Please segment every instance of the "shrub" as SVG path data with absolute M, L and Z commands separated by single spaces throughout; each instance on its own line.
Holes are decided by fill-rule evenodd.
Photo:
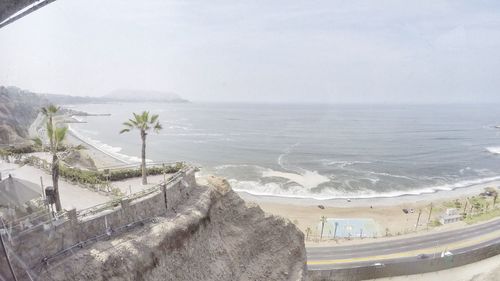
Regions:
M 112 181 L 118 181 L 130 178 L 142 176 L 142 170 L 139 168 L 135 169 L 124 169 L 120 170 L 110 171 L 109 180 Z M 154 167 L 147 168 L 147 175 L 160 175 L 164 173 L 174 173 L 178 171 L 183 168 L 184 164 L 179 162 L 172 166 L 166 166 L 165 168 L 156 166 Z M 104 180 L 104 174 L 101 174 Z
M 24 146 L 19 146 L 17 147 L 13 146 L 3 149 L 2 150 L 1 154 L 4 155 L 13 155 L 31 153 L 40 151 L 39 148 L 33 145 L 26 145 Z
M 436 219 L 434 220 L 432 220 L 429 224 L 429 226 L 434 227 L 440 226 L 442 225 L 440 221 Z
M 84 170 L 78 168 L 74 168 L 63 165 L 60 165 L 60 176 L 70 182 L 83 184 L 95 189 L 98 187 L 105 190 L 108 186 L 108 178 L 102 171 Z M 143 176 L 140 168 L 135 169 L 126 169 L 111 171 L 109 177 L 109 181 L 118 181 L 130 178 Z M 159 175 L 164 173 L 176 173 L 184 167 L 183 163 L 178 162 L 175 165 L 162 167 L 153 167 L 147 168 L 148 175 Z M 35 156 L 30 156 L 23 159 L 22 163 L 34 166 L 40 165 L 47 168 L 50 173 L 50 163 Z

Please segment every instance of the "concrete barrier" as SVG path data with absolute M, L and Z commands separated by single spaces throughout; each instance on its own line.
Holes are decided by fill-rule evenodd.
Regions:
M 398 276 L 419 274 L 443 270 L 472 263 L 500 254 L 500 244 L 495 244 L 463 253 L 455 254 L 451 257 L 443 258 L 439 257 L 426 259 L 406 261 L 386 264 L 384 267 L 366 266 L 327 270 L 308 270 L 308 280 L 313 281 L 347 281 L 364 280 L 378 278 Z

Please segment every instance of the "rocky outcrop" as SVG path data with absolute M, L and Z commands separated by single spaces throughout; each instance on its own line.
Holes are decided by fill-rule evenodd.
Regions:
M 215 178 L 208 178 L 208 185 L 194 188 L 187 195 L 189 199 L 173 214 L 158 218 L 157 222 L 146 225 L 140 228 L 107 241 L 98 242 L 52 264 L 42 271 L 39 280 L 91 280 L 95 281 L 114 280 L 232 280 L 304 280 L 306 255 L 303 234 L 290 222 L 281 218 L 265 214 L 257 205 L 248 205 L 232 190 L 226 181 Z
M 39 95 L 13 87 L 6 87 L 0 86 L 0 144 L 9 144 L 14 145 L 25 141 L 28 136 L 28 129 L 31 124 L 36 118 L 41 107 L 47 105 L 48 101 L 40 97 Z

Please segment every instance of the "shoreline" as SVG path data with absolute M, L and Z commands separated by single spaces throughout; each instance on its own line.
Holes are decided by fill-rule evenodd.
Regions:
M 490 180 L 478 183 L 474 183 L 464 186 L 459 186 L 450 190 L 440 189 L 436 189 L 431 192 L 424 192 L 417 194 L 411 194 L 412 190 L 408 191 L 410 193 L 392 196 L 378 196 L 374 194 L 369 197 L 351 197 L 347 195 L 342 197 L 337 198 L 323 199 L 300 197 L 273 195 L 258 195 L 240 190 L 235 190 L 243 199 L 247 201 L 283 204 L 290 204 L 304 206 L 321 205 L 331 207 L 341 207 L 392 206 L 396 204 L 419 202 L 429 202 L 449 200 L 476 195 L 481 192 L 487 187 L 493 187 L 497 190 L 500 185 L 500 179 L 494 177 Z M 132 164 L 105 151 L 86 141 L 74 133 L 70 128 L 68 131 L 70 137 L 67 141 L 75 145 L 82 144 L 86 146 L 91 158 L 95 161 L 98 168 Z M 480 178 L 474 181 L 481 181 Z M 426 191 L 426 188 L 421 189 Z
M 500 185 L 500 180 L 492 180 L 481 183 L 460 187 L 450 190 L 437 190 L 431 193 L 411 194 L 404 194 L 392 197 L 384 196 L 378 197 L 376 196 L 364 198 L 351 198 L 347 197 L 327 199 L 322 199 L 295 197 L 290 197 L 267 195 L 256 195 L 245 191 L 235 190 L 240 196 L 246 200 L 257 201 L 271 203 L 291 204 L 303 206 L 318 205 L 333 207 L 353 207 L 360 206 L 364 207 L 369 206 L 387 206 L 404 203 L 443 201 L 477 195 L 482 192 L 483 192 L 484 188 L 492 187 L 498 190 Z
M 454 183 L 459 186 L 449 190 L 430 187 L 406 191 L 409 193 L 392 196 L 377 196 L 377 194 L 370 195 L 366 197 L 358 197 L 346 195 L 338 198 L 323 199 L 273 195 L 258 195 L 240 190 L 235 190 L 245 201 L 249 201 L 266 203 L 287 204 L 302 206 L 315 206 L 322 205 L 326 207 L 359 207 L 382 206 L 392 206 L 410 203 L 427 203 L 443 201 L 455 199 L 461 199 L 479 194 L 487 187 L 492 187 L 498 190 L 500 185 L 500 176 L 481 179 L 463 181 L 466 182 L 472 182 L 471 184 L 460 186 L 460 182 Z M 70 137 L 67 141 L 76 145 L 82 144 L 88 147 L 86 151 L 99 168 L 110 166 L 118 166 L 130 163 L 86 141 L 77 135 L 70 127 L 68 131 Z M 419 190 L 423 191 L 418 194 L 410 194 Z M 70 114 L 65 118 L 74 119 Z M 424 192 L 427 190 L 432 190 L 432 192 Z
M 93 149 L 98 151 L 103 154 L 107 157 L 109 157 L 115 160 L 124 164 L 132 164 L 128 162 L 115 156 L 110 153 L 105 151 L 94 145 L 86 141 L 74 133 L 73 129 L 69 128 L 68 130 L 69 136 L 73 138 L 73 140 L 66 140 L 69 142 L 75 144 L 76 141 L 77 144 L 82 144 L 86 146 L 88 150 L 89 149 Z
M 476 194 L 482 188 L 493 186 L 496 188 L 500 185 L 500 175 L 497 176 L 458 181 L 454 183 L 434 186 L 426 186 L 404 191 L 393 191 L 376 193 L 339 195 L 337 198 L 313 198 L 314 194 L 309 197 L 304 197 L 289 195 L 256 194 L 243 190 L 234 190 L 244 198 L 254 201 L 283 203 L 301 205 L 350 206 L 391 205 L 397 202 L 428 201 L 447 199 L 448 196 L 459 197 Z M 99 163 L 101 158 L 113 160 L 113 164 L 103 166 L 119 166 L 125 164 L 134 164 L 130 161 L 128 161 L 87 141 L 79 135 L 80 134 L 71 127 L 68 131 L 71 139 L 88 147 L 88 150 L 94 150 L 99 153 L 92 154 L 99 159 L 93 159 Z M 66 115 L 64 119 L 71 120 L 75 118 L 71 115 Z M 89 115 L 94 115 L 84 112 L 80 112 Z M 102 116 L 107 114 L 98 114 Z

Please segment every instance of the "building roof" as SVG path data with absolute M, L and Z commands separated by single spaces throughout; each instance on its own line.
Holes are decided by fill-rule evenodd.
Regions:
M 463 216 L 459 214 L 454 215 L 450 215 L 444 214 L 445 215 L 441 215 L 440 218 L 447 220 L 452 219 L 457 219 L 457 218 L 461 219 Z
M 0 207 L 15 206 L 21 206 L 28 201 L 41 197 L 41 188 L 37 185 L 33 183 L 23 180 L 15 178 L 9 176 L 0 182 Z

